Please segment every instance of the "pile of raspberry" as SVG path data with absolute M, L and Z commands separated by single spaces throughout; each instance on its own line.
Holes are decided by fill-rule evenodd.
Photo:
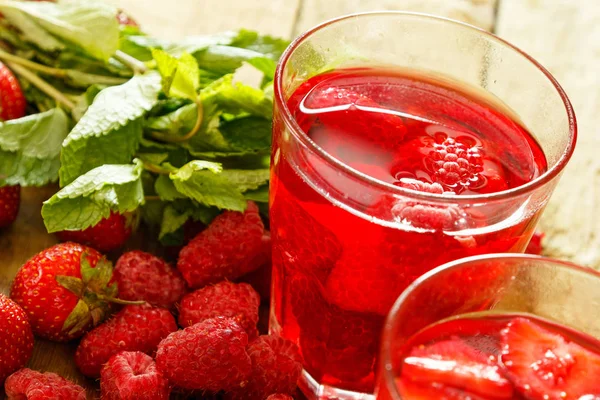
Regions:
M 75 364 L 85 376 L 100 380 L 101 398 L 109 400 L 147 399 L 152 400 L 168 399 L 173 392 L 181 397 L 216 396 L 226 399 L 271 400 L 292 400 L 302 369 L 302 360 L 298 347 L 292 342 L 276 335 L 260 335 L 258 328 L 261 295 L 247 282 L 261 275 L 270 269 L 270 236 L 263 224 L 256 205 L 250 201 L 245 212 L 225 211 L 180 250 L 176 268 L 154 255 L 137 250 L 124 253 L 116 263 L 112 279 L 118 286 L 120 299 L 142 303 L 127 305 L 105 322 L 88 331 L 80 341 L 75 356 Z M 85 392 L 83 388 L 55 374 L 22 369 L 7 378 L 4 386 L 9 398 L 38 398 L 85 399 Z

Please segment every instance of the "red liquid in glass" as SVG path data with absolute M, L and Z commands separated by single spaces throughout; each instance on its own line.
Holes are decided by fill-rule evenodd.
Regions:
M 397 365 L 395 383 L 398 392 L 403 399 L 438 400 L 448 399 L 465 400 L 500 400 L 504 399 L 533 400 L 559 399 L 563 400 L 596 399 L 600 394 L 600 382 L 595 378 L 600 371 L 600 341 L 590 336 L 561 325 L 526 314 L 518 315 L 479 313 L 476 315 L 464 315 L 427 327 L 408 340 L 405 345 L 398 349 L 392 363 Z M 380 378 L 377 400 L 389 400 L 393 398 Z
M 272 330 L 298 343 L 304 356 L 306 371 L 321 384 L 368 393 L 373 391 L 375 358 L 381 329 L 385 316 L 400 293 L 417 277 L 440 264 L 466 256 L 496 252 L 516 252 L 524 250 L 535 226 L 539 211 L 498 228 L 464 235 L 455 234 L 462 229 L 490 227 L 489 216 L 451 206 L 435 206 L 399 201 L 387 195 L 374 195 L 364 201 L 366 193 L 347 190 L 336 174 L 320 174 L 326 189 L 303 178 L 319 171 L 312 155 L 294 155 L 285 149 L 288 134 L 275 112 L 271 194 L 271 217 L 274 257 L 274 293 Z M 427 78 L 384 69 L 350 69 L 330 72 L 312 78 L 297 88 L 287 103 L 301 129 L 329 154 L 358 171 L 385 182 L 415 190 L 457 196 L 496 192 L 523 185 L 546 171 L 546 161 L 541 148 L 522 126 L 490 102 L 460 88 Z M 330 190 L 348 193 L 349 202 L 358 197 L 355 213 L 334 205 L 322 192 Z

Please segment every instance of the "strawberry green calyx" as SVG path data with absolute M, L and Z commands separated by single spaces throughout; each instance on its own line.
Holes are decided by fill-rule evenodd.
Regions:
M 104 257 L 99 260 L 94 268 L 91 266 L 86 253 L 83 253 L 81 257 L 81 279 L 76 277 L 71 276 L 57 275 L 55 278 L 59 285 L 76 295 L 79 299 L 76 305 L 65 321 L 62 328 L 65 331 L 70 335 L 74 335 L 85 330 L 89 325 L 96 326 L 105 320 L 110 313 L 112 303 L 123 304 L 143 304 L 143 302 L 129 301 L 121 300 L 117 298 L 118 290 L 116 283 L 111 283 L 113 270 L 112 264 Z

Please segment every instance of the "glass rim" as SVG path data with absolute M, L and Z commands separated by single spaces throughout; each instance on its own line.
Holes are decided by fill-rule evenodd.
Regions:
M 291 42 L 282 55 L 277 66 L 274 79 L 274 101 L 278 106 L 286 126 L 295 138 L 324 161 L 360 181 L 393 194 L 424 200 L 435 201 L 443 203 L 466 203 L 482 201 L 490 201 L 510 199 L 516 196 L 532 192 L 536 189 L 550 182 L 562 172 L 573 154 L 577 138 L 577 126 L 576 117 L 571 103 L 562 87 L 549 71 L 532 57 L 522 50 L 503 39 L 488 31 L 466 23 L 447 18 L 424 13 L 400 11 L 374 11 L 349 14 L 328 20 L 306 31 Z M 283 71 L 295 50 L 315 33 L 335 23 L 355 18 L 380 16 L 385 17 L 394 15 L 419 18 L 458 26 L 464 29 L 474 31 L 495 41 L 515 51 L 534 65 L 552 84 L 563 102 L 568 119 L 569 127 L 569 139 L 568 144 L 555 164 L 539 176 L 523 185 L 503 191 L 486 194 L 466 195 L 453 195 L 429 193 L 401 187 L 377 179 L 352 168 L 327 152 L 303 132 L 287 105 L 287 101 L 284 97 L 283 88 Z
M 407 298 L 411 296 L 413 291 L 424 283 L 435 278 L 440 274 L 446 271 L 464 267 L 483 261 L 499 260 L 502 261 L 532 261 L 536 263 L 531 268 L 539 268 L 539 263 L 545 263 L 571 270 L 575 270 L 587 274 L 596 278 L 600 281 L 600 273 L 592 268 L 579 265 L 568 261 L 536 255 L 515 253 L 492 253 L 467 257 L 452 261 L 441 265 L 425 273 L 418 278 L 405 289 L 395 302 L 386 318 L 383 329 L 380 348 L 380 364 L 382 367 L 380 370 L 382 383 L 393 397 L 401 400 L 402 397 L 395 384 L 389 384 L 394 381 L 393 370 L 388 367 L 392 364 L 391 357 L 391 350 L 392 332 L 397 314 L 404 304 Z

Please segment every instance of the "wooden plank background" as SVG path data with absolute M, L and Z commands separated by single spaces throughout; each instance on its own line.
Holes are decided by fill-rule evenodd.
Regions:
M 566 172 L 542 221 L 542 226 L 547 235 L 546 254 L 600 269 L 600 235 L 595 234 L 599 226 L 600 156 L 596 155 L 600 145 L 599 125 L 600 118 L 600 8 L 596 0 L 330 0 L 257 0 L 253 1 L 233 0 L 107 0 L 132 14 L 149 33 L 165 38 L 176 39 L 188 35 L 212 33 L 224 30 L 235 30 L 243 27 L 274 35 L 290 38 L 323 21 L 340 15 L 362 11 L 389 10 L 407 10 L 431 13 L 457 19 L 491 30 L 525 50 L 548 67 L 565 88 L 575 107 L 579 123 L 579 142 L 576 154 Z M 39 212 L 41 202 L 53 193 L 54 188 L 24 190 L 21 213 L 16 224 L 0 234 L 0 291 L 7 293 L 10 280 L 20 265 L 35 253 L 55 243 L 54 238 L 45 233 Z M 71 362 L 74 345 L 55 345 L 38 340 L 31 364 L 33 368 L 57 372 L 89 387 L 89 399 L 97 396 L 94 383 L 82 377 Z

